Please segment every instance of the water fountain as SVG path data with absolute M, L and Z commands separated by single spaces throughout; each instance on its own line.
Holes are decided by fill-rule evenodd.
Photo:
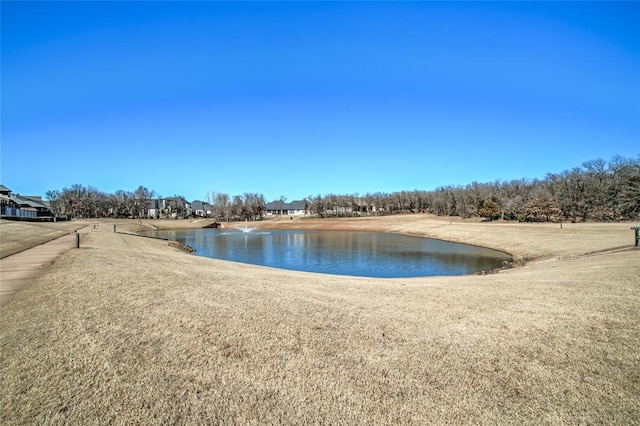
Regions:
M 245 234 L 247 234 L 251 232 L 254 228 L 248 228 L 248 219 L 245 219 L 245 223 L 244 228 L 235 228 L 240 230 Z

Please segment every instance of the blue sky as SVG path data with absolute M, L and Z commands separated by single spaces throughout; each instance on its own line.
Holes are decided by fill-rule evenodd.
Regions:
M 615 155 L 636 158 L 640 155 L 640 2 L 255 2 L 1 2 L 1 182 L 16 192 L 35 195 L 81 183 L 109 192 L 146 186 L 164 196 L 183 195 L 189 200 L 204 199 L 208 191 L 263 193 L 269 202 L 283 195 L 292 201 L 312 194 L 386 192 L 521 178 L 541 178 L 548 172 L 560 172 L 596 158 L 609 159 Z

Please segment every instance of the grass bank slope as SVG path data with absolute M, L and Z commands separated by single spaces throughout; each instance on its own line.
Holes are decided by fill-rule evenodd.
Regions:
M 430 222 L 422 225 L 408 217 L 385 222 L 385 230 L 465 240 L 544 261 L 490 275 L 387 280 L 298 273 L 208 259 L 179 252 L 162 241 L 115 233 L 103 225 L 84 238 L 82 248 L 70 251 L 0 311 L 0 423 L 96 424 L 167 423 L 214 424 L 516 424 L 634 424 L 640 416 L 640 251 L 619 248 L 624 237 L 630 248 L 628 225 L 578 226 L 552 245 L 556 230 L 542 226 Z M 372 221 L 358 220 L 346 227 L 376 227 Z
M 81 221 L 43 222 L 32 222 L 20 221 L 0 220 L 0 258 L 8 256 L 54 239 L 74 231 L 88 225 L 91 222 Z

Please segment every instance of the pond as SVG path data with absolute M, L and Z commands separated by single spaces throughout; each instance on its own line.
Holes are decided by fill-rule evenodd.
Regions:
M 342 275 L 382 278 L 389 278 L 458 275 L 469 274 L 501 267 L 503 262 L 511 259 L 507 254 L 486 248 L 419 237 L 379 232 L 300 230 L 288 230 L 266 231 L 256 230 L 246 233 L 241 230 L 190 229 L 186 230 L 167 230 L 149 231 L 147 235 L 176 241 L 194 248 L 197 255 L 219 259 L 291 270 Z

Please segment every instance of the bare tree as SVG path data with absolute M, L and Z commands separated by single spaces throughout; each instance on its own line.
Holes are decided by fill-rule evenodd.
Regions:
M 47 199 L 51 210 L 54 215 L 61 213 L 59 203 L 60 205 L 61 192 L 58 190 L 48 190 L 45 194 L 46 201 Z
M 230 218 L 230 202 L 229 195 L 225 193 L 215 193 L 215 200 L 213 204 L 214 207 L 215 217 L 228 222 Z
M 155 192 L 150 190 L 145 187 L 141 185 L 136 190 L 133 195 L 134 205 L 134 216 L 138 218 L 144 218 L 148 217 L 149 205 L 150 201 L 153 199 Z

